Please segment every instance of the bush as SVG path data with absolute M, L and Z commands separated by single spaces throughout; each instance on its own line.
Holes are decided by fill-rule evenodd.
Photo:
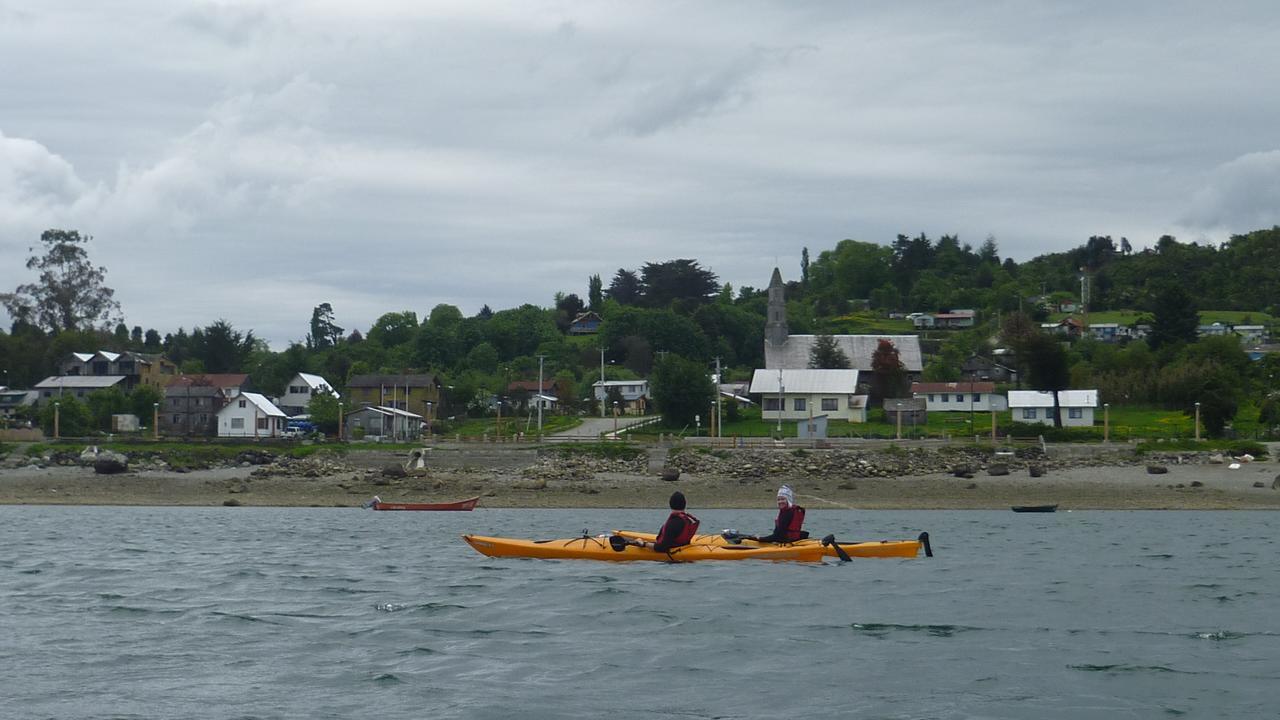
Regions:
M 585 444 L 559 445 L 554 447 L 554 451 L 562 457 L 589 456 L 610 459 L 632 460 L 644 454 L 645 450 L 641 448 L 623 443 L 583 443 Z

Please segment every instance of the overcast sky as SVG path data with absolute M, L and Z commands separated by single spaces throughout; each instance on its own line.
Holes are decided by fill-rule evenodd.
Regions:
M 806 245 L 813 257 L 845 238 L 888 244 L 899 233 L 954 234 L 975 246 L 993 234 L 1002 255 L 1020 260 L 1078 246 L 1092 234 L 1126 235 L 1137 249 L 1168 233 L 1184 241 L 1215 241 L 1280 222 L 1280 5 L 1263 2 L 546 2 L 306 1 L 236 2 L 0 2 L 0 291 L 34 279 L 22 263 L 42 230 L 56 226 L 92 234 L 91 259 L 105 266 L 129 324 L 169 332 L 226 319 L 282 348 L 306 335 L 313 306 L 330 301 L 339 325 L 364 331 L 384 312 L 457 304 L 466 314 L 530 303 L 549 307 L 557 290 L 586 296 L 588 276 L 675 258 L 694 258 L 734 285 L 765 286 L 775 263 L 793 280 Z

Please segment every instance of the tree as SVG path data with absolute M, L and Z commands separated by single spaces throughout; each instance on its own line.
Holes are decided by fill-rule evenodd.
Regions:
M 149 329 L 145 332 L 143 347 L 148 351 L 155 352 L 162 349 L 162 344 L 160 334 L 154 329 Z
M 607 297 L 622 305 L 632 305 L 637 304 L 641 297 L 640 280 L 634 272 L 619 268 L 614 277 L 606 293 Z
M 25 267 L 39 272 L 38 282 L 19 285 L 13 293 L 0 294 L 0 301 L 14 319 L 27 321 L 49 332 L 76 329 L 107 328 L 120 319 L 120 305 L 114 298 L 114 291 L 105 285 L 106 267 L 94 267 L 89 261 L 85 246 L 93 237 L 81 235 L 76 231 L 52 229 L 43 232 L 40 239 L 45 247 L 43 256 L 30 255 Z M 37 250 L 33 247 L 28 250 L 33 253 Z
M 1038 333 L 1026 337 L 1018 349 L 1019 355 L 1026 365 L 1029 384 L 1033 389 L 1052 392 L 1054 400 L 1054 421 L 1056 427 L 1061 427 L 1061 419 L 1058 404 L 1057 392 L 1068 388 L 1070 384 L 1070 372 L 1066 353 L 1060 342 L 1053 336 Z
M 320 392 L 311 396 L 307 408 L 307 412 L 311 420 L 321 432 L 328 434 L 336 434 L 339 428 L 338 416 L 340 408 L 337 398 L 332 394 L 325 392 Z
M 71 394 L 47 399 L 40 413 L 40 424 L 45 434 L 52 437 L 54 433 L 55 415 L 58 423 L 58 435 L 62 437 L 83 437 L 91 431 L 92 417 L 89 409 Z
M 226 373 L 242 371 L 250 353 L 254 348 L 256 342 L 251 330 L 243 335 L 224 319 L 220 319 L 202 330 L 193 331 L 192 340 L 195 347 L 195 358 L 202 362 L 204 373 Z
M 651 394 L 657 409 L 664 415 L 664 423 L 670 427 L 684 427 L 694 424 L 695 416 L 705 414 L 715 399 L 715 390 L 707 370 L 701 363 L 689 360 L 675 354 L 669 354 L 658 362 L 651 377 Z
M 810 351 L 808 367 L 815 369 L 847 369 L 851 367 L 850 361 L 847 355 L 839 346 L 831 335 L 818 335 L 813 346 Z
M 334 322 L 332 305 L 326 301 L 315 307 L 310 322 L 310 332 L 305 340 L 307 349 L 321 350 L 335 346 L 342 340 L 344 328 L 337 326 Z
M 149 425 L 153 422 L 156 406 L 163 402 L 163 393 L 158 389 L 149 385 L 138 385 L 127 395 L 129 412 L 137 416 L 144 424 Z
M 880 339 L 877 348 L 872 356 L 872 371 L 873 377 L 871 395 L 872 400 L 894 397 L 899 397 L 904 388 L 906 373 L 905 367 L 901 361 L 899 352 L 892 342 L 886 339 Z
M 1190 296 L 1181 284 L 1169 284 L 1158 294 L 1153 311 L 1153 322 L 1148 342 L 1154 350 L 1166 345 L 1195 342 L 1198 334 L 1199 316 Z
M 588 288 L 588 308 L 592 311 L 597 313 L 601 310 L 603 302 L 602 280 L 600 275 L 594 274 L 589 277 Z
M 810 263 L 809 251 L 807 246 L 802 248 L 801 265 L 801 283 L 806 289 L 809 283 Z
M 406 343 L 412 338 L 418 325 L 416 312 L 406 310 L 401 312 L 392 312 L 384 314 L 377 320 L 369 331 L 368 336 L 369 340 L 378 344 L 385 348 L 389 348 Z
M 122 414 L 130 407 L 125 394 L 117 386 L 94 391 L 86 396 L 85 401 L 91 418 L 92 428 L 98 430 L 107 431 L 111 429 L 112 416 L 116 414 Z

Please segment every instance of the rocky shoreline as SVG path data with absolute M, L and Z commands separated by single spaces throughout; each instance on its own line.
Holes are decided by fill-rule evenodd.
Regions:
M 1125 447 L 1084 453 L 1022 448 L 1010 453 L 994 453 L 985 447 L 957 446 L 826 450 L 675 447 L 669 450 L 647 449 L 611 457 L 565 452 L 557 446 L 493 449 L 438 446 L 416 458 L 376 452 L 318 452 L 300 459 L 254 447 L 221 462 L 176 461 L 153 452 L 127 455 L 119 472 L 94 472 L 103 457 L 65 451 L 34 458 L 8 457 L 0 461 L 0 504 L 204 505 L 356 507 L 375 494 L 387 500 L 439 501 L 480 495 L 483 507 L 663 507 L 671 489 L 681 488 L 697 507 L 769 507 L 777 484 L 790 482 L 811 507 L 892 508 L 1004 508 L 1012 504 L 1058 503 L 1073 508 L 1156 509 L 1280 509 L 1280 481 L 1275 463 L 1238 461 L 1209 453 L 1177 452 L 1140 455 Z

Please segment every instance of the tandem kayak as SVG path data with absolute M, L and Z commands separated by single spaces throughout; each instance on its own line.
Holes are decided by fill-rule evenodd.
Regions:
M 878 558 L 916 558 L 923 547 L 926 556 L 932 557 L 932 551 L 927 532 L 922 532 L 916 540 L 895 540 L 825 543 L 818 539 L 807 539 L 787 544 L 761 543 L 751 539 L 730 537 L 720 534 L 695 535 L 691 543 L 695 545 L 761 548 L 792 547 L 819 547 L 825 556 L 843 559 L 836 548 L 837 544 L 847 557 Z M 615 533 L 623 537 L 651 541 L 655 539 L 656 535 L 649 533 L 620 530 Z
M 486 556 L 555 559 L 585 559 L 620 562 L 631 561 L 686 562 L 721 560 L 748 560 L 821 562 L 826 550 L 817 543 L 810 545 L 767 545 L 763 546 L 694 544 L 682 546 L 665 553 L 629 545 L 622 546 L 616 550 L 610 542 L 610 535 L 588 536 L 567 539 L 535 540 L 469 535 L 463 535 L 463 539 L 473 548 Z

